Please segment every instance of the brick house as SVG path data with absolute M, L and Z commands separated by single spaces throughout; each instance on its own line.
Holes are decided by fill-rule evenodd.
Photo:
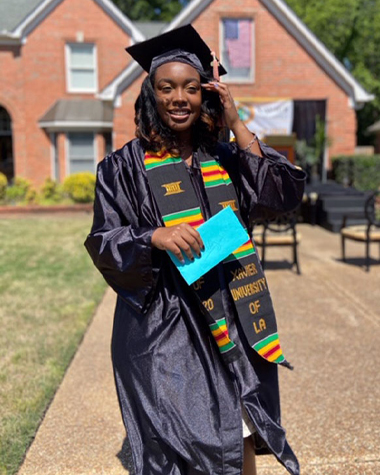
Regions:
M 30 179 L 39 187 L 48 176 L 61 181 L 68 174 L 83 170 L 94 170 L 96 164 L 108 151 L 119 147 L 134 136 L 134 103 L 145 75 L 123 50 L 128 44 L 191 22 L 209 45 L 221 52 L 221 59 L 229 73 L 225 80 L 229 82 L 234 97 L 260 102 L 274 103 L 285 98 L 293 104 L 292 131 L 300 138 L 309 138 L 315 129 L 315 118 L 317 114 L 326 122 L 333 146 L 325 153 L 322 177 L 329 166 L 329 156 L 341 153 L 353 153 L 356 143 L 356 120 L 355 109 L 372 98 L 281 0 L 239 0 L 232 5 L 228 0 L 192 0 L 170 24 L 134 24 L 119 11 L 110 0 L 1 0 L 0 9 L 0 171 Z M 244 38 L 238 39 L 238 31 L 244 31 Z

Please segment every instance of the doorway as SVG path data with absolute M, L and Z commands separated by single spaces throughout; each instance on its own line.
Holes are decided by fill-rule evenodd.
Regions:
M 14 177 L 14 169 L 13 150 L 12 127 L 12 123 L 10 115 L 4 107 L 0 106 L 0 172 L 6 175 L 9 183 Z

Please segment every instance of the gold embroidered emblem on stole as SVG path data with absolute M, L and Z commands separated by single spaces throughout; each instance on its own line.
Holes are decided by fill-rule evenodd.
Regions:
M 166 184 L 161 185 L 164 189 L 165 187 L 166 192 L 164 196 L 169 196 L 175 194 L 181 193 L 185 191 L 180 188 L 181 181 L 177 181 L 179 182 L 174 182 Z
M 233 211 L 238 211 L 235 200 L 228 200 L 230 201 L 219 202 L 223 209 L 229 206 L 231 207 Z

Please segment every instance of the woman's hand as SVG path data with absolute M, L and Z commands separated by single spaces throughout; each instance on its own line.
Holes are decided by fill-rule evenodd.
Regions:
M 218 93 L 222 104 L 224 108 L 224 118 L 225 124 L 233 133 L 240 149 L 247 150 L 247 146 L 250 151 L 259 156 L 262 157 L 262 153 L 257 140 L 253 141 L 254 136 L 249 130 L 240 118 L 235 105 L 231 92 L 226 84 L 217 81 L 213 81 L 206 84 L 202 84 L 203 88 L 209 91 Z
M 233 98 L 227 84 L 216 81 L 213 81 L 202 85 L 203 88 L 209 91 L 218 93 L 222 104 L 224 109 L 224 116 L 225 124 L 228 128 L 234 132 L 234 130 L 241 120 L 238 114 Z
M 205 248 L 199 232 L 188 224 L 183 223 L 176 226 L 165 228 L 167 227 L 160 227 L 155 230 L 152 235 L 152 246 L 158 248 L 158 249 L 172 252 L 180 262 L 184 262 L 182 251 L 191 261 L 194 260 L 194 254 L 199 257 L 201 256 L 201 251 Z

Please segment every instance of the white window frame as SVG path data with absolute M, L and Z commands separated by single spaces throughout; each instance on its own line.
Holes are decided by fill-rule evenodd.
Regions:
M 59 182 L 59 166 L 58 145 L 58 133 L 56 132 L 52 132 L 48 135 L 50 136 L 51 164 L 51 179 L 55 181 Z
M 71 42 L 65 44 L 65 58 L 66 74 L 66 78 L 67 92 L 72 93 L 98 93 L 98 68 L 97 47 L 95 43 Z M 93 63 L 94 63 L 92 68 L 80 68 L 90 70 L 90 69 L 94 71 L 94 87 L 90 88 L 77 88 L 73 87 L 71 79 L 72 79 L 71 71 L 76 68 L 71 68 L 71 52 L 73 47 L 84 44 L 93 46 Z
M 220 19 L 219 36 L 219 42 L 220 60 L 223 65 L 223 54 L 222 54 L 224 46 L 224 20 L 247 20 L 251 21 L 251 29 L 252 27 L 251 36 L 252 40 L 251 59 L 251 68 L 249 77 L 230 77 L 228 73 L 228 65 L 224 65 L 227 70 L 227 75 L 223 76 L 223 81 L 228 83 L 251 84 L 255 82 L 255 65 L 255 47 L 256 43 L 255 28 L 255 17 L 249 17 L 239 16 L 237 17 L 233 16 L 229 16 L 224 14 Z
M 98 155 L 97 142 L 97 135 L 94 131 L 90 130 L 82 130 L 80 131 L 76 130 L 72 130 L 65 133 L 65 177 L 72 175 L 70 168 L 70 162 L 71 164 L 70 155 L 70 142 L 69 135 L 77 133 L 87 133 L 92 134 L 93 138 L 93 148 L 94 152 L 93 161 L 93 165 L 94 167 L 92 173 L 96 174 L 97 159 Z

